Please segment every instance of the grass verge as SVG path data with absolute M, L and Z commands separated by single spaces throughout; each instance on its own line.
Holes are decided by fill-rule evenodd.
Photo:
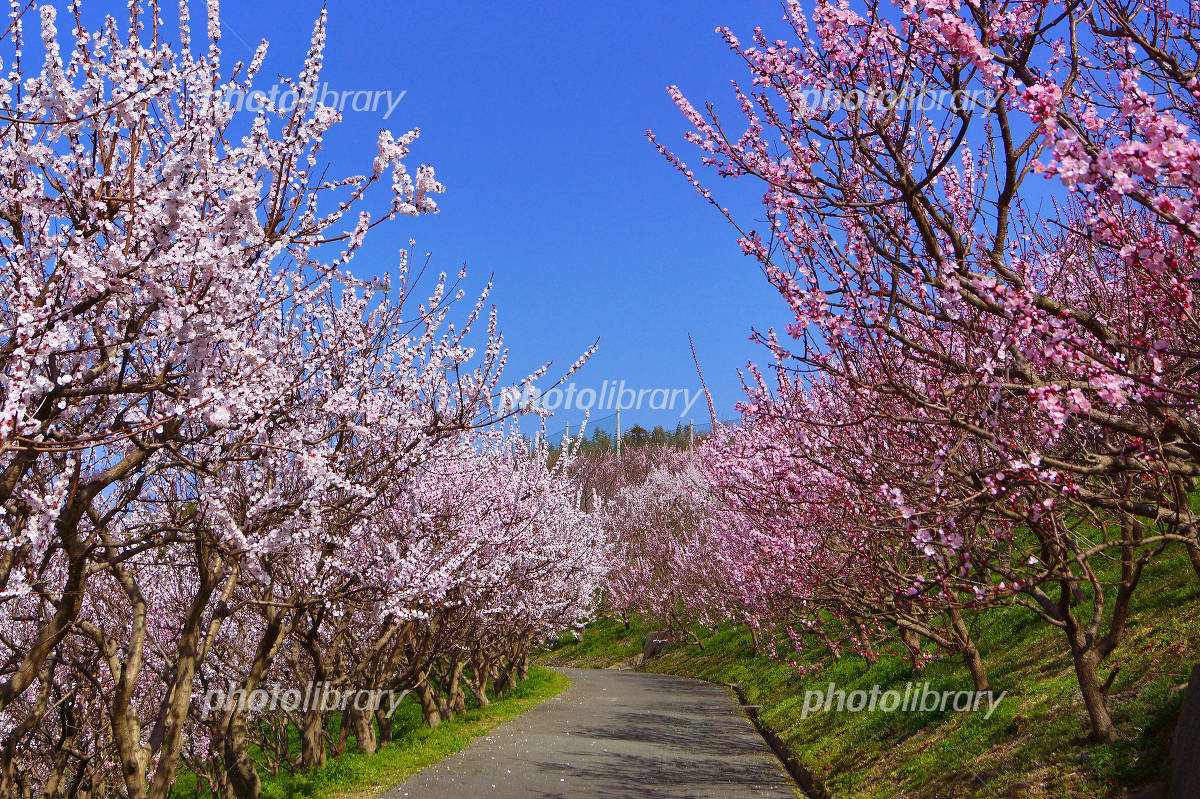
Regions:
M 535 665 L 530 668 L 529 677 L 505 696 L 484 707 L 475 707 L 431 729 L 421 722 L 419 705 L 412 701 L 403 702 L 394 715 L 394 741 L 370 756 L 349 751 L 309 774 L 263 774 L 262 799 L 284 799 L 288 797 L 311 797 L 315 799 L 361 799 L 372 797 L 442 759 L 463 749 L 474 740 L 508 719 L 515 717 L 565 690 L 571 684 L 567 678 L 543 666 Z M 173 794 L 174 799 L 198 799 L 193 775 L 183 775 Z

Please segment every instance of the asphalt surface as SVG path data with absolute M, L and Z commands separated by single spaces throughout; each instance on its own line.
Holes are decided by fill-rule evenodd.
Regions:
M 559 669 L 574 682 L 564 693 L 501 725 L 467 747 L 384 793 L 384 799 L 581 799 L 585 797 L 656 799 L 741 799 L 745 797 L 796 797 L 790 778 L 744 714 L 729 689 L 690 679 L 628 671 Z

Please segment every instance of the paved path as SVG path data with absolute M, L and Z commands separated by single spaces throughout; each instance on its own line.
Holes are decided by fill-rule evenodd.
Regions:
M 630 671 L 561 669 L 574 683 L 564 693 L 499 726 L 464 749 L 383 794 L 386 799 L 620 799 L 627 797 L 641 799 L 742 799 L 746 797 L 796 797 L 792 784 L 780 764 L 745 716 L 729 689 L 699 681 Z

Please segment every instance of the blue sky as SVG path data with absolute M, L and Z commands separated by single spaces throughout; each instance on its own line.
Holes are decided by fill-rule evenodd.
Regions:
M 733 26 L 745 39 L 756 24 L 785 36 L 778 0 L 706 2 L 388 2 L 331 2 L 324 80 L 332 89 L 405 92 L 394 112 L 348 112 L 327 151 L 337 170 L 357 173 L 369 167 L 378 130 L 423 129 L 411 161 L 432 163 L 448 188 L 438 216 L 398 222 L 378 230 L 357 269 L 364 273 L 387 270 L 412 236 L 419 252 L 432 251 L 434 265 L 452 271 L 465 261 L 476 288 L 492 273 L 514 380 L 545 359 L 563 369 L 598 337 L 600 350 L 576 380 L 580 388 L 623 380 L 629 388 L 695 388 L 698 384 L 686 341 L 691 332 L 721 414 L 728 417 L 741 394 L 735 370 L 765 354 L 747 338 L 751 328 L 784 323 L 785 310 L 752 261 L 740 255 L 732 231 L 647 142 L 643 133 L 650 128 L 679 145 L 686 124 L 664 90 L 675 82 L 695 101 L 715 99 L 733 116 L 729 80 L 744 78 L 744 67 L 713 31 L 718 24 Z M 225 63 L 245 57 L 262 37 L 272 42 L 260 85 L 299 71 L 320 4 L 311 0 L 223 2 Z M 721 186 L 730 203 L 756 216 L 756 187 Z M 629 422 L 674 424 L 679 413 L 646 410 L 625 414 Z M 91 1 L 84 9 L 124 15 L 125 3 Z M 559 413 L 548 427 L 579 423 L 581 412 Z M 191 12 L 198 35 L 203 29 L 204 5 L 194 1 Z M 707 416 L 701 401 L 689 413 L 699 421 Z M 173 25 L 173 5 L 164 14 Z

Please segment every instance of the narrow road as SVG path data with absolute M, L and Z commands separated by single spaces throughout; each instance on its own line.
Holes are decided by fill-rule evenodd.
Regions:
M 796 797 L 789 777 L 737 704 L 729 689 L 690 679 L 628 671 L 560 669 L 574 683 L 564 693 L 499 726 L 467 747 L 386 792 L 383 799 L 619 799 L 630 796 L 638 799 L 780 797 Z

